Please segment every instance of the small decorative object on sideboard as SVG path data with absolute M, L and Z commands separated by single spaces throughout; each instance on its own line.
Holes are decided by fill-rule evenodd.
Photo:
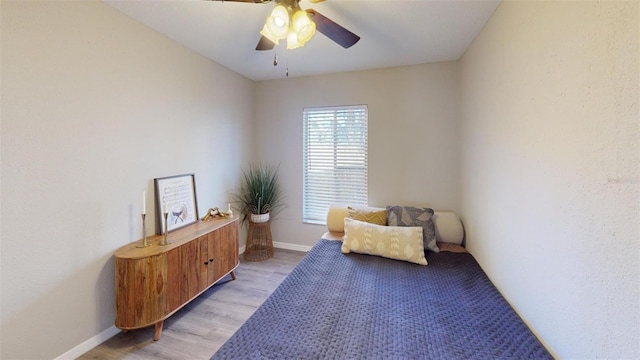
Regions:
M 159 245 L 164 246 L 173 243 L 168 240 L 168 210 L 169 212 L 168 207 L 166 201 L 163 206 L 164 224 L 164 234 L 163 238 L 159 243 Z
M 142 213 L 144 214 L 141 214 L 142 220 L 142 239 L 141 243 L 136 247 L 142 248 L 147 247 L 151 245 L 147 240 L 147 238 L 145 226 L 145 222 L 146 214 Z
M 146 231 L 146 226 L 145 222 L 146 214 L 146 194 L 144 190 L 142 193 L 142 210 L 141 214 L 142 220 L 142 240 L 140 244 L 136 247 L 142 248 L 147 247 L 151 245 L 147 240 Z
M 233 216 L 233 214 L 230 208 L 229 207 L 229 211 L 225 213 L 225 212 L 222 211 L 217 207 L 214 208 L 209 208 L 211 209 L 207 210 L 206 215 L 200 220 L 206 221 L 210 218 L 212 217 L 216 217 L 229 218 Z

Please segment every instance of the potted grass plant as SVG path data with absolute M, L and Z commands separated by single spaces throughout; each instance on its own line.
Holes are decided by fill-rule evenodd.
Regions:
M 259 163 L 257 164 L 250 164 L 249 168 L 243 172 L 243 177 L 239 189 L 233 195 L 234 203 L 238 204 L 242 218 L 243 224 L 249 216 L 253 223 L 268 222 L 284 205 L 278 177 L 278 167 Z

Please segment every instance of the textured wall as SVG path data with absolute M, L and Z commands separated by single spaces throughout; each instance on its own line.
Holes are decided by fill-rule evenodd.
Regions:
M 115 316 L 112 254 L 119 247 L 141 237 L 141 190 L 147 190 L 148 231 L 153 231 L 153 178 L 195 172 L 200 210 L 227 203 L 227 193 L 239 176 L 239 163 L 247 163 L 250 155 L 252 82 L 206 59 L 135 22 L 100 2 L 56 1 L 2 1 L 2 89 L 1 280 L 1 359 L 50 359 L 64 353 L 112 326 Z
M 462 213 L 468 234 L 468 247 L 498 287 L 554 354 L 562 358 L 640 358 L 640 275 L 639 260 L 640 248 L 639 59 L 639 2 L 508 2 L 502 3 L 461 61 L 462 177 Z
M 384 206 L 388 204 L 421 205 L 444 209 L 459 210 L 459 134 L 456 103 L 457 97 L 457 68 L 455 63 L 450 62 L 386 69 L 258 82 L 255 87 L 256 141 L 256 158 L 281 165 L 283 186 L 286 190 L 288 207 L 273 225 L 274 241 L 312 246 L 326 230 L 324 226 L 302 224 L 302 113 L 304 107 L 367 104 L 369 112 L 369 205 Z

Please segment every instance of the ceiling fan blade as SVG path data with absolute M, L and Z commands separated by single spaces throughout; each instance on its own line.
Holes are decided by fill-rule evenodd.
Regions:
M 326 0 L 307 0 L 312 3 L 318 3 L 323 2 Z
M 360 37 L 338 24 L 329 19 L 323 15 L 312 9 L 307 9 L 306 11 L 312 20 L 316 25 L 316 29 L 323 34 L 346 49 L 352 46 L 360 40 Z
M 256 50 L 270 50 L 274 48 L 275 44 L 270 40 L 264 36 L 261 36 L 261 37 L 256 47 Z

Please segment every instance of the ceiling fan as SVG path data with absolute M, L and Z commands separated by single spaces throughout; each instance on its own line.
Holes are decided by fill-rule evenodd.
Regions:
M 315 10 L 311 9 L 302 10 L 298 4 L 300 0 L 221 0 L 232 2 L 241 2 L 261 4 L 272 2 L 277 3 L 267 19 L 263 28 L 260 32 L 261 36 L 255 50 L 271 50 L 282 39 L 286 39 L 288 49 L 294 49 L 303 46 L 314 34 L 316 30 L 323 34 L 333 41 L 345 48 L 349 48 L 359 41 L 360 37 L 321 14 Z M 325 0 L 308 0 L 313 3 L 318 3 Z

